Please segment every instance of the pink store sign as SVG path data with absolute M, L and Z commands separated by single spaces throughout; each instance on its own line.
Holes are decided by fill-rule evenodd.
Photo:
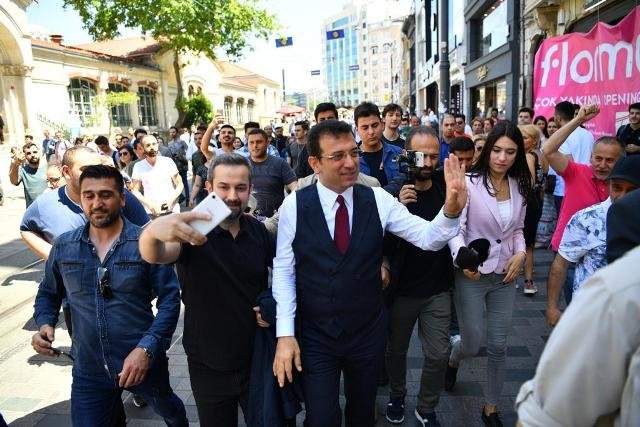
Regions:
M 628 105 L 640 101 L 640 7 L 637 7 L 615 26 L 597 23 L 589 33 L 573 33 L 547 39 L 542 43 L 535 56 L 534 79 L 534 108 L 536 115 L 553 116 L 554 106 L 558 103 L 566 100 L 580 105 L 591 104 L 600 104 L 601 112 L 596 118 L 586 123 L 585 127 L 597 137 L 604 135 L 614 135 L 618 127 L 628 121 Z

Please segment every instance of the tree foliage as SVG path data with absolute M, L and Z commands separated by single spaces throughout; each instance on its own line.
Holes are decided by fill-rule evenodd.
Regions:
M 186 115 L 184 122 L 184 127 L 189 127 L 194 124 L 203 123 L 208 124 L 213 118 L 213 107 L 211 102 L 201 93 L 200 93 L 188 98 L 190 99 L 181 98 L 179 102 L 183 104 L 177 108 L 184 110 Z
M 94 39 L 99 41 L 116 38 L 120 35 L 119 26 L 140 30 L 144 33 L 152 36 L 166 47 L 181 53 L 188 51 L 205 54 L 212 58 L 216 57 L 216 49 L 221 48 L 228 56 L 239 57 L 242 53 L 251 37 L 267 38 L 276 25 L 274 16 L 258 6 L 256 0 L 64 0 L 65 7 L 71 7 L 78 11 L 84 23 L 84 27 Z
M 120 35 L 120 27 L 138 29 L 158 41 L 163 48 L 174 52 L 174 70 L 178 84 L 178 91 L 176 105 L 180 114 L 176 126 L 182 126 L 187 114 L 181 107 L 186 104 L 183 98 L 180 67 L 178 55 L 190 52 L 197 54 L 204 54 L 213 59 L 220 51 L 231 57 L 239 58 L 253 38 L 267 38 L 276 27 L 275 17 L 257 5 L 257 0 L 64 0 L 64 6 L 73 8 L 80 14 L 84 27 L 95 40 L 100 41 L 116 38 Z

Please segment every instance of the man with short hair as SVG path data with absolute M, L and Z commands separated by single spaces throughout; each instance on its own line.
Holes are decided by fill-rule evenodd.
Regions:
M 470 170 L 472 165 L 475 152 L 475 146 L 472 140 L 465 136 L 459 136 L 452 139 L 449 145 L 449 152 L 453 154 L 457 157 L 461 164 L 465 166 L 465 170 L 468 171 Z
M 377 375 L 381 366 L 387 327 L 386 311 L 383 307 L 381 270 L 383 238 L 385 230 L 404 238 L 423 249 L 439 250 L 458 232 L 460 213 L 466 204 L 467 194 L 464 175 L 453 155 L 444 166 L 447 189 L 444 208 L 431 223 L 410 214 L 403 205 L 382 189 L 355 185 L 359 168 L 359 153 L 349 124 L 340 121 L 328 120 L 311 128 L 308 141 L 309 161 L 319 181 L 285 198 L 280 214 L 277 249 L 273 273 L 273 295 L 277 303 L 276 332 L 278 339 L 273 369 L 281 387 L 293 378 L 293 370 L 305 372 L 301 377 L 305 397 L 306 423 L 311 427 L 341 425 L 341 411 L 339 403 L 340 376 L 344 371 L 346 404 L 345 411 L 346 425 L 372 426 L 374 422 Z M 357 126 L 378 124 L 379 129 L 362 131 L 368 137 L 362 144 L 367 144 L 374 133 L 381 134 L 381 123 L 377 107 L 374 114 L 359 116 Z M 361 114 L 365 108 L 373 113 L 369 106 L 358 107 Z
M 524 125 L 531 124 L 534 116 L 534 110 L 528 107 L 521 107 L 518 111 L 518 125 Z
M 236 135 L 236 131 L 234 127 L 228 124 L 224 124 L 220 126 L 215 118 L 209 125 L 205 131 L 199 146 L 201 152 L 205 157 L 207 162 L 213 157 L 220 154 L 228 153 L 232 153 L 236 151 L 233 146 L 233 143 Z M 217 138 L 220 145 L 220 149 L 210 141 L 215 130 L 218 130 L 218 136 Z
M 633 155 L 640 154 L 640 102 L 629 105 L 628 111 L 629 115 L 629 123 L 618 128 L 616 136 L 625 146 L 626 153 L 629 155 Z
M 111 158 L 115 166 L 119 164 L 119 155 L 118 151 L 112 148 L 107 137 L 102 135 L 100 135 L 95 138 L 95 142 L 101 154 Z
M 27 208 L 31 205 L 34 200 L 44 192 L 47 187 L 46 174 L 46 165 L 41 164 L 40 151 L 34 142 L 24 144 L 22 150 L 16 149 L 13 153 L 9 169 L 9 178 L 11 183 L 16 186 L 23 184 L 25 203 Z
M 386 355 L 386 363 L 389 377 L 390 395 L 386 411 L 386 420 L 395 424 L 404 421 L 404 407 L 406 392 L 406 358 L 410 340 L 416 320 L 424 358 L 416 408 L 414 414 L 422 426 L 439 426 L 435 410 L 444 386 L 444 378 L 449 352 L 449 326 L 452 306 L 450 290 L 454 282 L 453 261 L 447 247 L 436 251 L 424 250 L 390 234 L 387 241 L 391 278 L 390 291 L 393 297 L 389 312 L 389 334 Z M 399 193 L 395 194 L 411 213 L 429 221 L 434 219 L 444 204 L 446 191 L 443 172 L 438 167 L 440 146 L 437 134 L 431 127 L 416 127 L 408 134 L 406 149 L 424 153 L 424 166 L 413 172 L 414 181 L 407 183 L 408 174 L 402 174 L 396 178 L 402 185 Z
M 397 104 L 392 103 L 385 106 L 382 112 L 382 118 L 384 126 L 383 134 L 381 138 L 382 142 L 394 145 L 404 149 L 405 141 L 401 136 L 399 132 L 399 127 L 401 123 L 402 115 L 402 108 Z
M 189 199 L 189 186 L 187 174 L 188 168 L 188 160 L 186 154 L 188 147 L 187 143 L 178 135 L 178 129 L 173 125 L 169 130 L 170 142 L 169 140 L 168 146 L 171 158 L 174 162 L 182 180 L 184 191 L 184 199 L 188 201 Z M 188 129 L 185 129 L 188 133 Z
M 298 168 L 300 157 L 305 147 L 307 139 L 307 134 L 309 130 L 309 124 L 306 120 L 295 122 L 294 129 L 295 142 L 288 145 L 286 152 L 286 161 L 294 171 L 300 170 L 302 174 L 306 172 L 306 168 L 302 167 Z M 300 178 L 304 176 L 297 176 Z
M 74 361 L 71 395 L 71 417 L 74 425 L 124 425 L 126 417 L 120 396 L 124 389 L 142 395 L 169 426 L 189 426 L 184 405 L 171 388 L 166 354 L 180 314 L 180 291 L 175 273 L 170 266 L 152 265 L 141 260 L 137 245 L 141 229 L 120 216 L 125 203 L 124 179 L 117 169 L 105 165 L 87 166 L 79 177 L 82 209 L 89 223 L 61 235 L 55 242 L 46 263 L 45 276 L 36 296 L 34 318 L 39 329 L 32 339 L 32 347 L 40 354 L 51 356 L 59 355 L 53 347 L 55 328 L 62 299 L 65 294 L 73 313 L 75 329 L 72 339 Z M 152 312 L 152 300 L 156 298 L 157 315 Z
M 359 163 L 359 167 L 361 172 L 374 177 L 378 180 L 383 187 L 399 174 L 399 169 L 397 158 L 402 152 L 401 148 L 383 141 L 382 136 L 384 128 L 377 105 L 369 102 L 363 102 L 356 107 L 354 111 L 354 118 L 357 131 L 361 139 L 361 143 L 360 148 L 362 152 Z
M 47 163 L 49 163 L 51 156 L 55 154 L 55 147 L 56 143 L 55 139 L 51 138 L 49 129 L 44 129 L 43 133 L 44 137 L 42 144 L 42 155 L 45 156 Z
M 270 156 L 267 154 L 268 136 L 262 129 L 253 129 L 248 136 L 248 143 L 250 154 L 249 161 L 251 166 L 253 178 L 253 194 L 257 201 L 257 205 L 256 210 L 260 216 L 271 217 L 280 206 L 284 198 L 284 193 L 285 187 L 289 192 L 294 191 L 297 187 L 297 179 L 295 174 L 285 160 L 279 157 Z
M 240 148 L 235 150 L 235 152 L 249 158 L 250 155 L 248 145 L 248 136 L 251 131 L 255 129 L 260 129 L 260 124 L 256 122 L 252 121 L 245 123 L 244 127 L 243 146 Z M 272 156 L 279 157 L 279 153 L 277 151 L 273 146 L 269 144 L 267 150 L 268 155 Z
M 564 179 L 566 192 L 551 243 L 552 249 L 557 252 L 567 223 L 576 212 L 597 203 L 605 201 L 610 195 L 605 181 L 617 161 L 625 154 L 624 149 L 619 141 L 612 137 L 602 137 L 594 144 L 590 165 L 580 164 L 561 153 L 559 149 L 567 139 L 580 125 L 596 116 L 599 112 L 599 108 L 595 105 L 581 107 L 578 115 L 560 128 L 543 144 L 542 150 L 547 160 L 556 173 Z M 573 278 L 569 273 L 564 290 L 566 303 L 570 303 L 573 286 Z
M 316 123 L 320 123 L 326 120 L 338 120 L 338 113 L 335 104 L 330 102 L 323 102 L 318 104 L 314 110 L 314 116 Z M 294 170 L 298 178 L 301 179 L 313 174 L 313 171 L 309 165 L 308 160 L 308 151 L 305 143 L 305 145 L 297 158 L 296 166 Z M 307 134 L 309 129 L 307 127 Z M 306 142 L 306 133 L 305 135 L 305 140 Z
M 557 307 L 560 294 L 570 263 L 576 264 L 573 285 L 573 297 L 581 287 L 583 283 L 599 269 L 607 265 L 606 253 L 607 249 L 607 215 L 609 208 L 627 193 L 634 191 L 640 187 L 640 156 L 635 156 L 620 158 L 607 178 L 610 197 L 601 202 L 576 212 L 571 218 L 566 227 L 555 258 L 550 269 L 548 281 L 548 300 L 546 313 L 547 321 L 551 326 L 555 326 L 560 317 L 561 313 Z
M 285 154 L 287 146 L 287 141 L 289 140 L 285 137 L 283 133 L 283 129 L 282 125 L 277 125 L 274 130 L 275 134 L 275 138 L 273 139 L 273 143 L 279 153 L 280 157 L 286 158 L 286 154 Z
M 57 130 L 54 135 L 55 144 L 54 153 L 56 156 L 58 162 L 61 162 L 65 153 L 67 149 L 71 148 L 73 145 L 72 143 L 64 139 L 62 130 Z
M 411 115 L 410 118 L 410 127 L 416 127 L 421 125 L 421 120 L 418 116 L 414 115 Z M 427 124 L 423 126 L 429 126 L 431 125 Z
M 461 136 L 471 138 L 472 131 L 470 126 L 466 122 L 466 116 L 461 113 L 455 113 L 454 116 L 455 121 L 454 134 L 457 137 Z
M 205 186 L 210 194 L 214 194 L 230 208 L 231 214 L 205 237 L 190 227 L 189 223 L 196 219 L 210 219 L 207 215 L 197 212 L 187 212 L 157 219 L 144 229 L 139 244 L 141 254 L 147 262 L 176 265 L 185 307 L 183 344 L 186 354 L 192 389 L 198 412 L 200 424 L 204 426 L 234 426 L 238 424 L 238 404 L 247 416 L 251 363 L 257 322 L 260 327 L 269 326 L 261 318 L 256 302 L 257 296 L 268 287 L 268 269 L 271 265 L 275 251 L 273 239 L 261 223 L 251 216 L 243 213 L 247 207 L 251 192 L 252 176 L 249 161 L 239 154 L 223 154 L 213 159 Z
M 148 214 L 152 217 L 157 217 L 164 214 L 180 212 L 180 205 L 176 203 L 183 190 L 183 183 L 175 164 L 169 157 L 158 156 L 158 143 L 155 137 L 151 135 L 145 135 L 141 141 L 145 152 L 146 158 L 135 164 L 133 168 L 132 179 L 132 192 L 145 207 Z M 143 195 L 140 188 L 144 188 L 144 195 Z
M 440 164 L 443 164 L 444 160 L 449 156 L 449 144 L 455 136 L 456 118 L 451 114 L 445 114 L 442 120 L 441 128 L 440 145 Z
M 61 172 L 59 166 L 55 164 L 51 164 L 47 166 L 46 179 L 48 187 L 51 190 L 58 189 L 66 184 L 64 177 Z

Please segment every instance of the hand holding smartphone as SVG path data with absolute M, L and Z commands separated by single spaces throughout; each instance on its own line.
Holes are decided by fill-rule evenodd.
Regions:
M 212 218 L 209 220 L 194 220 L 189 223 L 191 227 L 192 227 L 202 234 L 206 235 L 230 215 L 231 211 L 227 206 L 222 199 L 217 196 L 213 191 L 208 196 L 195 207 L 191 210 L 195 212 L 203 212 L 208 214 Z

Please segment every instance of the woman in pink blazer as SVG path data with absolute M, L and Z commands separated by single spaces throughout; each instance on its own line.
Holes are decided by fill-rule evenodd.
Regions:
M 483 332 L 486 327 L 488 360 L 487 371 L 487 384 L 482 419 L 486 426 L 502 426 L 497 410 L 497 403 L 500 396 L 504 380 L 507 337 L 510 325 L 515 295 L 515 281 L 521 270 L 526 256 L 526 249 L 523 231 L 527 197 L 531 191 L 531 177 L 526 160 L 523 137 L 517 126 L 507 122 L 499 122 L 488 136 L 480 157 L 467 176 L 468 202 L 461 215 L 461 231 L 449 244 L 454 261 L 462 247 L 477 239 L 488 239 L 490 246 L 488 258 L 474 271 L 457 269 L 455 285 L 455 302 L 461 337 L 452 347 L 444 388 L 451 390 L 455 384 L 458 364 L 465 358 L 475 356 L 480 348 Z M 487 321 L 485 326 L 484 316 L 485 312 Z

